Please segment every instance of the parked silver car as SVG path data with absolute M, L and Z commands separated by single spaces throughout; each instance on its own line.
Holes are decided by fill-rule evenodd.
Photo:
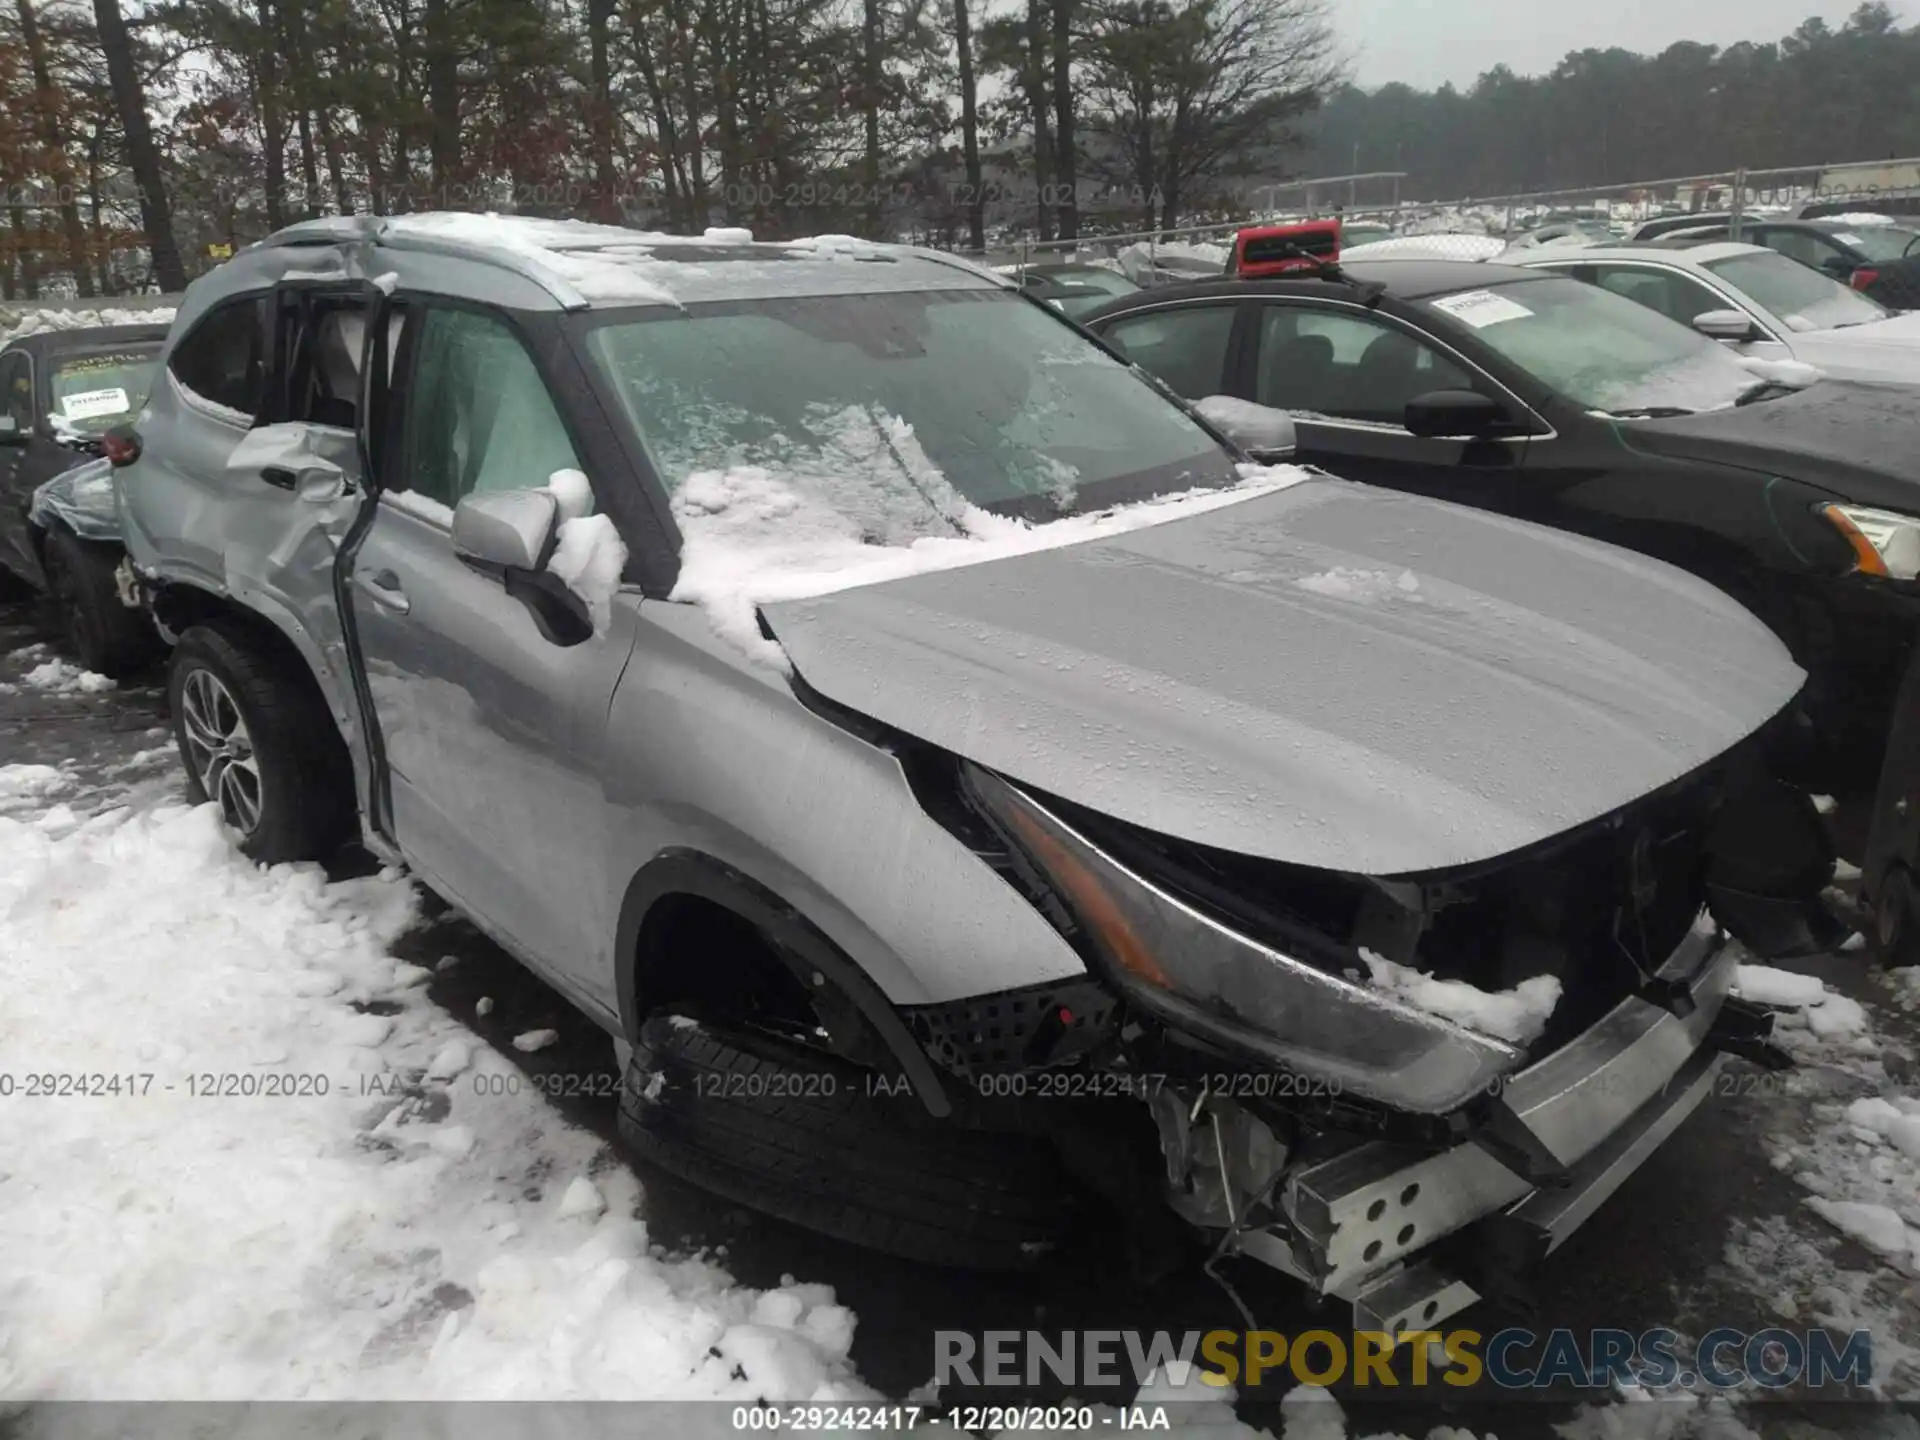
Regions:
M 1252 470 L 1219 432 L 1006 280 L 937 253 L 840 241 L 757 244 L 733 231 L 692 240 L 495 216 L 306 222 L 249 249 L 192 287 L 116 487 L 128 549 L 173 654 L 169 683 L 182 760 L 259 860 L 308 858 L 349 837 L 408 867 L 600 1022 L 630 1055 L 621 1129 L 640 1153 L 726 1195 L 849 1239 L 942 1263 L 1017 1263 L 1048 1247 L 1080 1189 L 1178 1223 L 1354 1303 L 1368 1326 L 1429 1326 L 1492 1281 L 1428 1247 L 1471 1226 L 1505 1225 L 1551 1250 L 1700 1102 L 1729 1049 L 1770 1063 L 1765 1016 L 1727 998 L 1734 954 L 1709 902 L 1782 884 L 1777 857 L 1753 852 L 1774 800 L 1757 752 L 1804 678 L 1770 632 L 1715 590 L 1659 562 L 1562 533 L 1313 473 Z

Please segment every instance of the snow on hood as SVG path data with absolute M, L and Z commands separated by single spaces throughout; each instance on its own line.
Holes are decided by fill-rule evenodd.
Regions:
M 1311 472 L 1293 467 L 1242 466 L 1242 483 L 1226 489 L 1204 489 L 1038 525 L 996 515 L 956 496 L 913 439 L 910 426 L 891 420 L 891 444 L 919 473 L 920 483 L 939 497 L 953 534 L 924 534 L 892 544 L 870 544 L 850 515 L 768 468 L 751 465 L 692 473 L 677 490 L 672 506 L 683 536 L 679 579 L 669 598 L 701 605 L 717 632 L 753 659 L 788 672 L 786 651 L 760 633 L 759 606 L 1089 541 L 1239 503 L 1310 477 Z
M 1788 342 L 1795 357 L 1836 378 L 1869 381 L 1920 382 L 1920 311 L 1901 313 L 1862 325 L 1793 334 Z
M 767 621 L 801 678 L 827 698 L 1041 791 L 1155 832 L 1251 856 L 1371 875 L 1435 870 L 1505 855 L 1612 812 L 1714 760 L 1783 710 L 1805 679 L 1778 638 L 1721 592 L 1678 570 L 1632 552 L 1467 508 L 1315 475 L 1286 489 L 1170 516 L 1170 521 L 1077 544 L 765 607 Z

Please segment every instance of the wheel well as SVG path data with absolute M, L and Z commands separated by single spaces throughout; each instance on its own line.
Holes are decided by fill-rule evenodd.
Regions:
M 705 1001 L 739 1014 L 743 1009 L 787 1017 L 810 1014 L 829 1032 L 835 1049 L 866 1064 L 897 1064 L 931 1114 L 945 1117 L 954 1109 L 929 1058 L 878 984 L 798 909 L 746 873 L 704 852 L 675 848 L 659 854 L 632 877 L 621 906 L 615 940 L 616 991 L 623 1031 L 632 1040 L 648 1012 L 674 1000 Z
M 172 583 L 159 586 L 151 592 L 150 608 L 156 621 L 173 642 L 195 625 L 217 622 L 231 632 L 237 632 L 264 655 L 274 657 L 307 691 L 314 705 L 329 719 L 331 731 L 340 742 L 342 758 L 346 755 L 346 744 L 319 681 L 297 646 L 269 620 L 232 600 L 191 585 Z
M 637 937 L 633 986 L 637 1004 L 650 1012 L 668 1003 L 685 1002 L 712 1011 L 803 1017 L 809 1012 L 808 993 L 768 936 L 752 920 L 712 899 L 696 894 L 672 893 L 658 897 L 646 912 Z

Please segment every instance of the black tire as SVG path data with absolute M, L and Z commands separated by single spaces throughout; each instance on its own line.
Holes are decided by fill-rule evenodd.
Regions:
M 715 1029 L 674 1016 L 656 1016 L 644 1024 L 624 1079 L 618 1131 L 635 1154 L 699 1188 L 815 1232 L 900 1258 L 954 1268 L 1005 1270 L 1032 1268 L 1056 1248 L 1074 1220 L 1077 1195 L 1045 1140 L 972 1131 L 933 1120 L 913 1097 L 868 1094 L 870 1072 L 795 1043 L 752 1031 Z
M 85 541 L 63 530 L 53 530 L 46 539 L 43 560 L 57 623 L 84 668 L 115 679 L 124 679 L 151 666 L 161 652 L 159 637 L 146 613 L 120 602 L 115 574 L 124 553 L 117 545 Z
M 176 740 L 194 801 L 217 800 L 228 823 L 241 835 L 242 852 L 263 863 L 326 859 L 346 840 L 355 814 L 351 762 L 313 681 L 296 660 L 250 634 L 246 625 L 217 619 L 188 628 L 175 647 L 168 673 L 168 697 Z M 225 731 L 225 754 L 206 759 L 207 742 Z M 250 823 L 245 802 L 250 793 L 256 801 Z

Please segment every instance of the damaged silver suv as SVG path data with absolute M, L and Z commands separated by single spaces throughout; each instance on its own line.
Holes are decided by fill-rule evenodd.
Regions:
M 848 1239 L 937 1263 L 1017 1264 L 1047 1250 L 1082 1199 L 1262 1260 L 1354 1305 L 1369 1327 L 1429 1326 L 1486 1292 L 1490 1228 L 1550 1251 L 1699 1103 L 1728 1051 L 1772 1064 L 1765 1015 L 1728 997 L 1735 935 L 1765 954 L 1792 948 L 1833 860 L 1805 803 L 1769 781 L 1763 750 L 1804 679 L 1774 636 L 1716 590 L 1648 558 L 1490 515 L 1251 459 L 1228 432 L 1280 443 L 1273 415 L 1181 403 L 1003 279 L 941 254 L 834 239 L 768 244 L 730 230 L 692 239 L 495 216 L 312 221 L 275 234 L 194 285 L 178 314 L 148 409 L 114 448 L 124 537 L 171 658 L 174 719 L 189 779 L 263 862 L 316 856 L 351 838 L 406 866 L 608 1029 L 628 1062 L 621 1130 L 640 1154 L 725 1195 Z

